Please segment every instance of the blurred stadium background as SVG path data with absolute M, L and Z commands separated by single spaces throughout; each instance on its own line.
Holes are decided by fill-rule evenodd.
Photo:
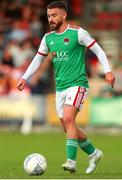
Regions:
M 62 174 L 63 172 L 59 172 L 59 165 L 62 163 L 58 160 L 58 156 L 63 162 L 65 154 L 64 149 L 65 145 L 64 138 L 55 110 L 55 88 L 53 76 L 52 66 L 42 76 L 38 73 L 30 78 L 25 89 L 21 93 L 15 88 L 18 80 L 23 74 L 36 53 L 38 49 L 41 39 L 45 33 L 49 30 L 46 14 L 46 7 L 48 3 L 53 2 L 50 0 L 0 0 L 0 155 L 0 178 L 29 178 L 23 173 L 22 164 L 25 156 L 35 151 L 42 153 L 46 156 L 49 162 L 47 174 L 44 174 L 44 178 L 81 178 L 80 170 L 76 176 Z M 67 0 L 69 12 L 68 21 L 72 24 L 76 24 L 81 26 L 92 34 L 105 51 L 116 77 L 116 82 L 114 90 L 105 83 L 103 70 L 94 54 L 88 50 L 86 50 L 86 65 L 90 88 L 89 96 L 84 106 L 84 110 L 78 114 L 77 123 L 82 127 L 87 130 L 94 143 L 104 150 L 106 157 L 101 167 L 96 176 L 87 176 L 83 175 L 82 178 L 122 178 L 121 168 L 122 166 L 122 155 L 121 151 L 122 127 L 122 0 L 91 0 Z M 84 170 L 87 165 L 86 157 L 82 156 L 82 160 L 79 166 L 83 165 Z M 59 132 L 56 137 L 54 132 Z M 54 139 L 57 146 L 54 145 Z
M 4 131 L 5 130 L 14 131 L 19 130 L 24 133 L 28 134 L 32 131 L 42 129 L 49 129 L 49 127 L 59 127 L 59 122 L 56 116 L 55 107 L 55 90 L 52 67 L 42 75 L 38 73 L 29 79 L 28 83 L 24 91 L 20 93 L 16 88 L 16 84 L 33 58 L 37 51 L 42 37 L 49 29 L 46 14 L 46 7 L 48 3 L 53 2 L 50 0 L 1 0 L 0 3 L 0 129 Z M 114 89 L 112 89 L 105 83 L 103 70 L 94 54 L 87 50 L 86 53 L 86 65 L 88 77 L 89 77 L 90 89 L 89 97 L 82 112 L 78 115 L 78 123 L 85 127 L 116 127 L 120 128 L 122 125 L 122 0 L 100 0 L 94 0 L 90 1 L 86 0 L 71 0 L 67 1 L 69 12 L 68 11 L 69 16 L 68 21 L 72 24 L 77 24 L 88 30 L 105 50 L 112 68 L 116 76 L 116 83 Z

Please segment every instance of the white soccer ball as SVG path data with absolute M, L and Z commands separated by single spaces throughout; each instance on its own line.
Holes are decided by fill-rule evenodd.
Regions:
M 25 172 L 29 175 L 36 175 L 34 176 L 38 175 L 42 175 L 45 171 L 47 167 L 47 162 L 44 156 L 40 154 L 36 153 L 34 153 L 29 155 L 25 158 L 24 163 L 24 168 Z

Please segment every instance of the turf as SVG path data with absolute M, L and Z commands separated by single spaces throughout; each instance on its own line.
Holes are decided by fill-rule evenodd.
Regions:
M 88 160 L 86 155 L 78 149 L 77 168 L 77 172 L 74 174 L 62 171 L 61 164 L 65 162 L 65 138 L 64 134 L 60 133 L 47 133 L 33 134 L 26 136 L 22 135 L 19 133 L 0 133 L 0 178 L 3 179 L 115 179 L 122 178 L 122 135 L 117 135 L 89 134 L 89 138 L 93 140 L 94 144 L 104 151 L 104 157 L 98 165 L 98 169 L 94 173 L 90 175 L 85 175 L 85 170 L 88 164 Z M 23 162 L 25 157 L 33 152 L 37 152 L 43 154 L 46 158 L 48 162 L 48 167 L 45 173 L 41 176 L 29 176 L 24 172 L 23 167 Z

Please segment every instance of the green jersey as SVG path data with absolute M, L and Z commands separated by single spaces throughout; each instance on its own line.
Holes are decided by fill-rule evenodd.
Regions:
M 91 47 L 95 42 L 93 38 L 89 35 L 89 33 L 81 28 L 75 28 L 71 27 L 68 25 L 67 29 L 62 33 L 59 34 L 54 31 L 45 35 L 40 46 L 39 50 L 42 54 L 46 54 L 49 52 L 51 52 L 53 58 L 52 60 L 54 69 L 54 73 L 56 84 L 56 91 L 61 91 L 73 86 L 82 86 L 88 88 L 88 82 L 85 67 L 85 46 Z

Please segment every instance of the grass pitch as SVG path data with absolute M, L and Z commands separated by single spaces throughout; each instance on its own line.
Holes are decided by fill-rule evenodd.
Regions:
M 88 165 L 88 158 L 86 154 L 80 150 L 78 150 L 77 167 L 77 173 L 73 174 L 66 172 L 61 168 L 61 164 L 65 162 L 65 135 L 62 133 L 49 133 L 33 134 L 26 136 L 19 133 L 0 133 L 0 178 L 3 179 L 115 179 L 122 178 L 122 135 L 117 135 L 89 134 L 89 138 L 93 141 L 96 146 L 103 150 L 104 154 L 104 157 L 98 165 L 98 167 L 94 173 L 90 175 L 85 175 L 85 170 Z M 35 152 L 40 153 L 44 155 L 48 162 L 48 166 L 46 171 L 43 175 L 39 176 L 29 176 L 24 172 L 23 167 L 23 162 L 26 156 Z

